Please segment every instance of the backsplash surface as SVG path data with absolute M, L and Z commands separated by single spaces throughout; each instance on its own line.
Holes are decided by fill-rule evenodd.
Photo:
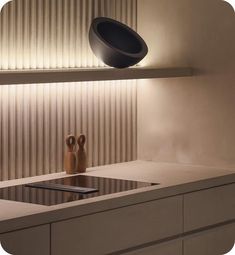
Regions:
M 89 166 L 103 165 L 111 163 L 129 161 L 136 158 L 136 81 L 122 81 L 116 82 L 106 81 L 104 82 L 91 82 L 59 84 L 41 84 L 0 86 L 0 116 L 1 120 L 0 127 L 0 158 L 1 180 L 4 180 L 50 173 L 55 172 L 62 171 L 65 143 L 64 139 L 67 134 L 71 133 L 77 135 L 84 133 L 87 137 L 87 142 L 86 146 L 89 160 Z
M 67 134 L 71 133 L 77 135 L 84 133 L 87 137 L 86 147 L 88 152 L 89 166 L 93 166 L 132 160 L 136 159 L 136 81 L 106 81 L 104 82 L 95 82 L 47 84 L 13 85 L 0 86 L 0 180 L 5 180 L 51 173 L 62 171 L 65 145 L 64 139 Z M 18 0 L 14 0 L 6 5 L 0 15 L 0 69 L 60 68 L 77 67 L 98 67 L 104 65 L 96 59 L 90 50 L 87 38 L 87 33 L 92 19 L 97 16 L 106 16 L 118 19 L 136 29 L 136 0 Z

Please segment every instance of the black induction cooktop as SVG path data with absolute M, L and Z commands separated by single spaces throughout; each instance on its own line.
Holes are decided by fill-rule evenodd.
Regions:
M 157 183 L 152 183 L 142 182 L 127 180 L 108 178 L 90 176 L 82 175 L 77 175 L 63 178 L 40 182 L 27 184 L 23 185 L 12 186 L 0 189 L 0 199 L 23 202 L 28 203 L 38 204 L 48 206 L 60 204 L 73 201 L 86 199 L 114 193 L 126 191 L 150 186 L 157 185 Z

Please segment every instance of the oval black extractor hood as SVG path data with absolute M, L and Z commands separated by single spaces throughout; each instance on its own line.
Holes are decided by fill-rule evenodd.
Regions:
M 89 32 L 89 42 L 94 54 L 106 64 L 109 66 L 117 68 L 126 68 L 134 65 L 141 61 L 148 53 L 148 48 L 144 40 L 132 29 L 126 25 L 122 23 L 112 19 L 103 17 L 98 17 L 93 20 Z

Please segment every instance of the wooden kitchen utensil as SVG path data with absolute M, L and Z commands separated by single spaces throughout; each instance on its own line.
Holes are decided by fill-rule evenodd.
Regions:
M 86 140 L 86 139 L 85 135 L 80 135 L 77 140 L 78 145 L 79 147 L 77 153 L 77 165 L 76 170 L 77 168 L 77 172 L 82 173 L 84 173 L 86 171 L 87 165 L 87 157 L 86 152 L 84 147 Z
M 76 154 L 74 150 L 76 144 L 76 140 L 75 136 L 71 135 L 68 135 L 65 141 L 66 141 L 67 148 L 67 152 L 65 152 L 64 165 L 65 170 L 67 174 L 75 174 L 76 172 Z

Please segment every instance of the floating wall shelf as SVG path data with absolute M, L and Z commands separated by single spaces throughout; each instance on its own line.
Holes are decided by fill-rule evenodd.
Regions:
M 156 68 L 140 68 L 135 68 L 122 69 L 106 68 L 99 68 L 83 69 L 79 68 L 75 69 L 49 69 L 41 70 L 37 69 L 31 70 L 12 70 L 0 71 L 0 85 L 13 84 L 20 84 L 43 83 L 70 82 L 93 81 L 118 80 L 141 79 L 167 78 L 176 77 L 184 77 L 193 75 L 193 69 L 188 67 L 184 68 L 164 68 L 160 69 Z

